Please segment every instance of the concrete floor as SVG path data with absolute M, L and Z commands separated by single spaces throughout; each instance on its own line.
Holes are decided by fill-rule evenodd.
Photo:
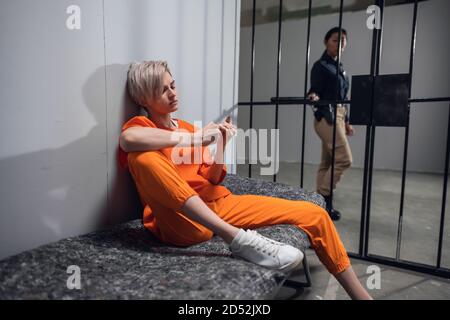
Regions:
M 431 265 L 436 264 L 439 232 L 443 179 L 443 175 L 416 173 L 406 173 L 404 212 L 400 255 L 400 259 Z M 373 176 L 371 216 L 371 227 L 369 231 L 369 253 L 395 258 L 401 186 L 401 172 L 382 170 L 375 170 Z M 386 299 L 450 299 L 450 280 L 407 271 L 386 266 L 378 265 L 381 269 L 381 289 L 370 290 L 374 298 Z M 342 214 L 341 220 L 335 223 L 346 248 L 350 252 L 358 252 L 363 174 L 363 169 L 351 168 L 346 172 L 334 193 L 334 205 Z M 313 281 L 313 287 L 297 294 L 295 290 L 283 287 L 277 298 L 282 299 L 290 298 L 305 299 L 348 299 L 345 292 L 321 265 L 313 251 L 308 253 Z M 281 163 L 276 181 L 292 185 L 299 185 L 300 177 L 300 168 L 298 163 Z M 442 255 L 442 266 L 450 269 L 450 217 L 446 217 Z M 308 164 L 304 170 L 304 189 L 314 191 L 317 166 Z M 356 272 L 364 284 L 369 276 L 367 269 L 372 263 L 356 260 L 352 260 Z M 252 166 L 252 177 L 271 181 L 273 176 L 259 176 L 259 166 Z M 238 165 L 238 174 L 247 176 L 248 166 Z M 446 197 L 450 200 L 450 187 Z M 447 209 L 450 205 L 447 199 Z
M 377 265 L 380 269 L 380 288 L 368 289 L 368 291 L 374 299 L 383 300 L 446 300 L 450 299 L 450 279 L 446 279 L 386 266 L 382 265 Z M 343 288 L 339 284 L 327 271 L 318 259 L 314 251 L 308 249 L 307 254 L 312 280 L 312 287 L 298 290 L 284 286 L 280 290 L 275 298 L 281 300 L 291 299 L 306 300 L 348 300 L 350 299 Z M 371 284 L 373 283 L 373 274 L 368 267 L 375 264 L 355 259 L 351 259 L 354 270 L 364 287 L 368 288 L 367 281 Z M 290 279 L 302 281 L 304 280 L 303 272 L 300 270 L 295 272 Z

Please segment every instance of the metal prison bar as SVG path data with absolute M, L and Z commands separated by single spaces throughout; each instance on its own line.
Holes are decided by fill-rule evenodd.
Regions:
M 395 258 L 370 254 L 368 250 L 370 223 L 370 210 L 375 138 L 375 127 L 372 123 L 366 126 L 366 138 L 363 181 L 363 192 L 361 210 L 359 253 L 348 252 L 350 257 L 434 275 L 450 278 L 450 269 L 442 267 L 442 253 L 447 192 L 450 155 L 450 104 L 449 108 L 449 117 L 447 127 L 447 144 L 445 158 L 445 163 L 439 234 L 439 239 L 436 265 L 428 265 L 400 259 L 400 255 L 404 204 L 407 157 L 409 138 L 409 120 L 411 103 L 440 102 L 450 102 L 450 97 L 411 98 L 411 87 L 416 41 L 417 28 L 418 0 L 414 0 L 414 8 L 410 52 L 409 75 L 408 110 L 403 157 L 400 208 L 398 221 L 396 254 Z M 238 102 L 239 106 L 250 105 L 250 128 L 253 128 L 253 106 L 266 105 L 275 105 L 275 129 L 278 129 L 278 113 L 279 105 L 303 105 L 303 121 L 301 153 L 300 186 L 303 188 L 306 109 L 307 104 L 312 105 L 320 103 L 333 105 L 335 115 L 334 120 L 332 166 L 332 172 L 334 172 L 334 166 L 336 135 L 336 120 L 337 104 L 351 104 L 351 100 L 322 100 L 318 102 L 310 102 L 306 97 L 308 85 L 308 73 L 310 62 L 310 43 L 312 4 L 312 0 L 309 0 L 305 66 L 304 97 L 285 98 L 279 96 L 279 82 L 281 59 L 281 37 L 283 0 L 279 0 L 278 29 L 278 50 L 276 78 L 276 96 L 269 101 L 254 101 L 255 44 L 255 26 L 256 0 L 253 0 L 251 58 L 250 95 L 250 102 Z M 374 4 L 380 8 L 380 29 L 373 30 L 370 76 L 378 76 L 381 57 L 385 0 L 375 0 Z M 339 17 L 339 29 L 342 30 L 343 6 L 343 0 L 340 0 Z M 342 48 L 341 37 L 341 31 L 339 31 L 339 48 Z M 373 113 L 374 97 L 373 94 L 370 113 Z M 251 177 L 251 162 L 249 166 L 248 176 Z M 337 63 L 340 64 L 340 51 L 339 49 Z M 277 174 L 273 174 L 273 180 L 275 183 Z M 333 180 L 331 180 L 330 190 L 332 191 Z M 339 76 L 337 71 L 336 78 Z

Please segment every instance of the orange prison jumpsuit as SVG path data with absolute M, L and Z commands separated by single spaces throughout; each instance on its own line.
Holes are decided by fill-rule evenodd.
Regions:
M 205 152 L 205 157 L 201 157 L 201 164 L 175 164 L 171 159 L 171 154 L 174 148 L 166 148 L 156 151 L 135 152 L 127 153 L 119 148 L 119 161 L 122 167 L 128 167 L 135 181 L 140 198 L 144 206 L 143 219 L 144 226 L 148 229 L 163 242 L 181 246 L 186 246 L 209 240 L 213 235 L 212 231 L 186 217 L 181 210 L 186 200 L 191 196 L 198 195 L 210 209 L 226 222 L 238 228 L 253 229 L 265 226 L 279 224 L 292 224 L 297 226 L 308 234 L 312 247 L 329 272 L 335 275 L 343 271 L 350 266 L 349 258 L 332 221 L 325 210 L 314 203 L 303 201 L 289 200 L 266 196 L 250 195 L 233 195 L 225 186 L 211 184 L 208 179 L 208 170 L 210 166 L 207 162 L 211 159 L 207 147 L 199 147 L 193 148 L 177 148 L 180 155 L 190 151 L 192 160 L 194 150 Z M 143 116 L 138 116 L 131 119 L 122 127 L 122 131 L 133 126 L 146 127 L 157 127 L 152 121 Z M 178 130 L 196 131 L 192 125 L 178 119 Z M 220 181 L 227 175 L 225 164 Z M 175 129 L 160 128 L 173 131 Z

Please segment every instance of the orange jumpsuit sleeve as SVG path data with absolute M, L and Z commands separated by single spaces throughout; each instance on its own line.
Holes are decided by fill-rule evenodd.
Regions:
M 202 159 L 202 163 L 199 168 L 198 173 L 199 174 L 205 178 L 210 181 L 210 169 L 212 166 L 212 158 L 208 147 L 203 147 L 202 150 L 202 155 L 203 155 Z M 221 174 L 219 180 L 217 184 L 220 184 L 224 179 L 227 173 L 227 169 L 225 164 L 223 164 L 223 166 Z

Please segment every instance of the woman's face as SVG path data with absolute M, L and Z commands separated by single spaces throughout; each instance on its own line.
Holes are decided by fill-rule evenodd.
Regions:
M 150 105 L 151 112 L 155 112 L 161 114 L 166 114 L 174 112 L 178 109 L 178 103 L 176 90 L 175 85 L 175 81 L 169 73 L 165 72 L 163 76 L 163 92 L 161 96 L 154 98 Z
M 339 40 L 339 33 L 337 32 L 332 34 L 330 38 L 325 43 L 326 48 L 327 52 L 330 56 L 334 57 L 338 56 Z M 341 35 L 341 43 L 342 47 L 341 54 L 345 49 L 347 44 L 347 40 L 346 36 L 343 32 Z

